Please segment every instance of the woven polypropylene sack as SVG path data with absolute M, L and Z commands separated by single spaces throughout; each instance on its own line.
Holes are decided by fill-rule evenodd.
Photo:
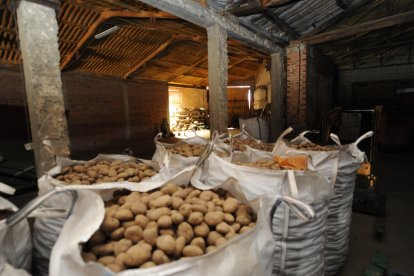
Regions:
M 326 266 L 325 271 L 325 275 L 336 275 L 345 263 L 349 247 L 349 237 L 352 213 L 353 194 L 355 186 L 358 169 L 364 161 L 365 154 L 356 147 L 360 141 L 368 137 L 372 136 L 372 132 L 368 132 L 359 138 L 355 143 L 342 146 L 340 150 L 338 171 L 334 188 L 334 195 L 330 203 L 327 221 L 327 235 L 325 249 Z
M 277 243 L 276 250 L 274 271 L 276 275 L 322 275 L 324 271 L 324 248 L 329 199 L 332 195 L 332 187 L 325 177 L 316 172 L 284 171 L 274 171 L 237 165 L 221 158 L 213 152 L 206 163 L 208 167 L 197 171 L 192 181 L 201 181 L 212 186 L 216 183 L 228 177 L 233 177 L 239 180 L 240 184 L 248 199 L 252 199 L 267 194 L 274 194 L 291 195 L 315 209 L 315 219 L 310 221 L 303 221 L 295 217 L 290 210 L 284 211 L 278 210 L 275 214 L 273 226 L 274 238 Z M 299 193 L 292 195 L 290 179 L 288 174 L 294 174 L 295 184 Z M 244 154 L 249 157 L 248 153 L 239 153 L 238 158 Z

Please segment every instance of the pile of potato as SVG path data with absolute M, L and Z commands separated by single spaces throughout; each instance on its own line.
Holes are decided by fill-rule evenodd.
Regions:
M 271 158 L 264 158 L 256 160 L 256 162 L 249 162 L 233 161 L 234 164 L 239 165 L 250 167 L 266 169 L 275 170 L 281 170 L 281 168 L 277 161 Z
M 117 272 L 132 268 L 146 268 L 171 262 L 184 257 L 199 256 L 213 251 L 234 237 L 247 231 L 255 226 L 256 216 L 250 207 L 241 203 L 227 192 L 223 190 L 215 191 L 204 191 L 189 187 L 183 188 L 171 183 L 150 193 L 128 192 L 119 191 L 114 193 L 114 199 L 106 203 L 105 218 L 100 227 L 83 246 L 82 256 L 85 262 L 92 261 L 99 262 L 111 270 Z
M 181 155 L 185 157 L 198 157 L 203 151 L 205 147 L 204 145 L 193 145 L 185 143 L 180 143 L 180 144 L 173 147 L 167 148 L 167 149 L 170 153 L 177 154 Z
M 97 162 L 93 161 L 86 162 L 85 164 L 72 166 L 64 166 L 59 174 L 53 177 L 70 184 L 79 184 L 86 185 L 97 184 L 107 182 L 120 182 L 124 181 L 135 182 L 140 182 L 155 175 L 156 173 L 152 167 L 144 163 L 128 162 L 123 162 L 119 160 L 113 161 L 101 161 Z
M 332 147 L 326 146 L 322 146 L 315 144 L 311 142 L 307 142 L 309 143 L 300 144 L 300 145 L 292 143 L 288 144 L 289 147 L 301 150 L 316 151 L 332 151 L 333 149 Z
M 236 151 L 240 151 L 242 152 L 246 151 L 247 147 L 238 139 L 233 139 L 233 147 L 232 149 Z M 230 144 L 230 140 L 228 139 L 227 138 L 224 142 L 227 144 Z
M 247 148 L 246 146 L 259 150 L 271 152 L 272 151 L 274 146 L 270 144 L 264 143 L 259 143 L 256 141 L 252 139 L 249 139 L 241 140 L 237 138 L 233 138 L 233 149 L 236 151 L 240 151 L 244 152 Z M 225 143 L 230 144 L 230 141 L 227 139 L 226 141 L 225 139 Z

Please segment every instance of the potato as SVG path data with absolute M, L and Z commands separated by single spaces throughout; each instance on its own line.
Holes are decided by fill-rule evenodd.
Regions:
M 205 239 L 204 241 L 204 239 L 200 237 L 197 237 L 193 239 L 190 244 L 193 245 L 195 245 L 199 247 L 203 250 L 204 253 L 206 249 Z
M 222 246 L 223 245 L 227 242 L 227 239 L 224 237 L 219 237 L 215 242 L 215 246 L 218 247 Z
M 187 190 L 180 188 L 175 192 L 174 192 L 172 196 L 174 197 L 178 197 L 182 199 L 184 199 L 187 195 L 188 194 Z
M 210 231 L 208 225 L 204 222 L 201 223 L 201 224 L 194 227 L 194 234 L 199 237 L 207 237 Z
M 115 257 L 113 256 L 105 256 L 100 258 L 99 257 L 98 262 L 104 265 L 107 265 L 113 263 L 115 261 Z
M 100 244 L 104 242 L 106 238 L 105 234 L 102 231 L 98 230 L 91 236 L 90 241 L 91 245 L 93 245 Z
M 224 212 L 228 213 L 232 213 L 236 211 L 238 206 L 238 200 L 232 197 L 230 197 L 226 199 L 223 204 L 223 208 Z
M 172 199 L 170 195 L 164 195 L 157 198 L 156 198 L 149 202 L 149 206 L 152 208 L 154 208 L 167 207 L 171 205 L 172 201 Z
M 215 206 L 214 209 L 214 211 L 218 211 L 223 212 L 223 208 L 220 206 Z
M 120 225 L 120 221 L 118 219 L 114 218 L 105 218 L 101 226 L 101 228 L 104 232 L 108 233 L 112 232 L 117 229 L 118 229 Z
M 139 245 L 134 245 L 127 250 L 126 255 L 124 261 L 124 265 L 128 267 L 138 266 L 151 259 L 152 255 L 151 250 L 146 250 L 148 249 L 144 247 Z
M 225 213 L 224 216 L 224 222 L 226 222 L 228 224 L 233 224 L 235 221 L 235 219 L 233 215 L 228 213 Z
M 115 214 L 115 218 L 120 220 L 121 221 L 127 221 L 132 220 L 134 219 L 134 215 L 130 209 L 125 208 L 123 209 L 119 209 Z
M 255 222 L 251 222 L 248 226 L 251 228 L 255 227 L 256 223 Z
M 162 250 L 163 251 L 167 254 L 171 254 L 175 252 L 176 246 L 176 242 L 174 238 L 172 236 L 168 235 L 163 235 L 157 238 L 156 243 L 157 248 Z
M 125 228 L 123 227 L 121 227 L 117 229 L 111 233 L 110 238 L 113 240 L 119 240 L 123 238 L 124 236 Z
M 147 268 L 156 266 L 157 265 L 153 262 L 149 261 L 144 263 L 138 268 Z
M 224 216 L 223 212 L 217 211 L 213 212 L 207 212 L 204 217 L 204 221 L 210 226 L 215 226 L 223 221 L 224 217 Z
M 130 209 L 134 215 L 142 214 L 146 214 L 147 210 L 146 205 L 140 201 L 134 201 L 136 202 L 132 202 L 129 208 L 131 208 Z
M 208 211 L 206 206 L 205 205 L 195 204 L 190 206 L 192 207 L 191 208 L 193 212 L 201 212 L 202 214 L 206 214 Z
M 178 237 L 182 236 L 185 238 L 187 243 L 191 241 L 194 235 L 193 229 L 192 229 L 191 225 L 186 222 L 182 222 L 182 223 L 178 225 L 177 231 L 177 235 Z
M 184 221 L 184 216 L 179 212 L 175 210 L 174 209 L 171 213 L 171 217 L 172 221 L 175 225 L 177 225 Z
M 146 214 L 149 219 L 153 221 L 157 221 L 161 216 L 165 215 L 169 215 L 171 214 L 171 210 L 167 207 L 163 207 L 155 209 L 154 209 L 147 211 L 147 213 Z
M 92 253 L 93 253 L 97 256 L 104 256 L 113 254 L 114 250 L 114 243 L 110 243 L 106 244 L 96 245 L 91 248 Z
M 210 231 L 208 235 L 207 240 L 208 245 L 215 245 L 217 239 L 222 238 L 220 237 L 224 237 L 221 234 L 215 231 Z
M 135 221 L 124 221 L 126 222 L 122 222 L 121 226 L 125 228 L 126 229 L 132 226 L 135 226 L 135 224 L 136 226 Z
M 182 253 L 183 251 L 183 256 L 188 257 L 198 256 L 203 255 L 204 252 L 203 251 L 201 248 L 195 245 L 189 245 L 184 247 Z
M 173 209 L 178 210 L 183 203 L 184 203 L 183 199 L 182 199 L 179 197 L 172 197 L 172 205 Z
M 244 226 L 248 226 L 250 224 L 251 220 L 251 219 L 250 215 L 246 214 L 247 215 L 240 215 L 236 217 L 236 222 Z
M 135 216 L 135 221 L 134 219 L 135 224 L 139 226 L 143 229 L 145 229 L 147 225 L 150 221 L 150 219 L 144 215 L 140 214 L 139 214 Z
M 111 263 L 105 266 L 107 267 L 107 268 L 112 271 L 116 273 L 120 272 L 124 270 L 123 266 L 117 265 L 119 264 Z
M 219 223 L 216 227 L 216 231 L 224 235 L 228 233 L 229 231 L 230 233 L 230 229 L 232 229 L 226 222 L 223 222 Z
M 233 228 L 230 227 L 231 231 L 228 232 L 225 236 L 226 239 L 229 240 L 237 235 L 233 229 Z
M 81 255 L 85 263 L 88 262 L 92 262 L 90 261 L 96 262 L 97 260 L 96 255 L 91 252 L 81 252 Z
M 235 223 L 230 226 L 234 229 L 235 232 L 239 232 L 239 231 L 241 227 L 241 225 L 239 223 Z
M 126 229 L 124 233 L 125 238 L 129 239 L 130 240 L 134 243 L 136 243 L 143 239 L 143 231 L 141 227 L 136 225 L 135 225 Z
M 157 221 L 157 223 L 159 227 L 164 229 L 166 228 L 170 228 L 172 226 L 173 222 L 171 217 L 167 215 L 164 215 L 160 217 Z
M 211 200 L 213 196 L 213 192 L 211 191 L 204 191 L 200 193 L 199 198 L 204 201 L 207 202 Z
M 198 197 L 201 193 L 201 191 L 199 190 L 193 190 L 188 194 L 187 198 L 190 199 L 196 197 Z
M 189 204 L 182 204 L 179 209 L 179 212 L 185 217 L 183 218 L 188 218 L 189 214 L 190 215 L 192 211 L 192 206 Z
M 131 240 L 127 239 L 121 239 L 121 240 L 114 244 L 114 255 L 117 256 L 122 253 L 125 253 L 132 245 L 133 244 Z
M 152 261 L 156 264 L 158 265 L 170 262 L 170 260 L 166 254 L 165 255 L 164 251 L 157 249 L 152 254 Z
M 80 165 L 76 165 L 78 166 L 73 166 L 73 170 L 78 173 L 82 173 L 85 172 L 85 167 Z
M 191 198 L 189 201 L 190 204 L 193 205 L 201 205 L 206 207 L 206 202 L 198 198 Z
M 151 245 L 155 245 L 158 238 L 158 228 L 146 228 L 143 232 L 143 237 L 144 241 Z
M 213 198 L 212 201 L 213 202 L 216 204 L 214 205 L 221 206 L 225 203 L 224 202 L 222 199 L 218 198 Z
M 174 252 L 174 256 L 178 258 L 179 257 L 182 255 L 182 251 L 186 244 L 186 239 L 182 236 L 181 236 L 176 239 L 176 247 Z
M 247 215 L 245 214 L 249 215 L 253 212 L 252 211 L 250 207 L 244 204 L 240 204 L 237 208 L 236 215 L 236 217 L 242 215 Z
M 149 194 L 148 194 L 150 201 L 155 199 L 164 195 L 161 191 L 157 191 L 153 192 Z
M 179 188 L 176 184 L 172 183 L 167 183 L 166 185 L 161 188 L 161 190 L 164 194 L 168 194 L 171 195 L 176 192 Z
M 210 253 L 215 251 L 217 248 L 216 247 L 211 245 L 212 246 L 208 246 L 206 249 L 206 253 Z
M 204 218 L 202 213 L 200 212 L 192 212 L 189 216 L 187 220 L 190 224 L 194 225 L 198 225 L 202 222 Z
M 159 232 L 160 235 L 169 235 L 173 237 L 176 237 L 175 231 L 172 229 L 160 229 Z
M 248 226 L 244 226 L 240 229 L 239 234 L 241 234 L 245 232 L 250 230 L 251 228 Z
M 210 201 L 208 202 L 207 203 L 207 210 L 210 211 L 214 211 L 215 210 L 215 206 L 216 206 L 214 202 Z

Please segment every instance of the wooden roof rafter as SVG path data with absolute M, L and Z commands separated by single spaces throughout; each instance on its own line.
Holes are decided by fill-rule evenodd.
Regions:
M 63 70 L 67 67 L 74 57 L 78 52 L 94 34 L 100 25 L 107 20 L 114 17 L 122 17 L 145 18 L 162 18 L 167 19 L 176 18 L 176 17 L 167 13 L 160 11 L 141 11 L 137 12 L 127 11 L 118 11 L 104 10 L 100 15 L 96 21 L 92 24 L 78 42 L 75 48 L 62 60 L 61 65 L 61 70 Z

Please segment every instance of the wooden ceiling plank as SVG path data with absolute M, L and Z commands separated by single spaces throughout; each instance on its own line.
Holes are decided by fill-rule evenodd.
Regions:
M 125 79 L 126 79 L 132 74 L 138 70 L 138 69 L 156 56 L 160 53 L 164 51 L 170 44 L 173 40 L 173 38 L 171 38 L 162 44 L 149 55 L 145 57 L 142 61 L 137 64 L 126 73 L 123 77 Z
M 203 63 L 209 59 L 207 58 L 209 57 L 205 56 L 203 57 L 194 63 L 190 66 L 183 66 L 179 68 L 173 72 L 173 76 L 168 79 L 167 82 L 169 82 L 173 81 L 178 77 L 185 74 L 189 73 L 191 71 L 199 65 Z
M 105 10 L 101 14 L 88 29 L 79 41 L 76 46 L 74 50 L 65 57 L 61 64 L 61 70 L 65 69 L 71 61 L 75 55 L 85 44 L 94 34 L 98 27 L 105 21 L 111 18 L 116 17 L 124 17 L 145 18 L 149 17 L 166 18 L 176 18 L 176 17 L 164 12 L 138 11 L 140 12 L 124 11 L 116 11 Z
M 411 12 L 407 12 L 386 17 L 352 26 L 319 34 L 301 40 L 305 42 L 310 45 L 323 43 L 337 40 L 358 34 L 365 33 L 398 25 L 414 22 L 414 11 L 409 11 Z

